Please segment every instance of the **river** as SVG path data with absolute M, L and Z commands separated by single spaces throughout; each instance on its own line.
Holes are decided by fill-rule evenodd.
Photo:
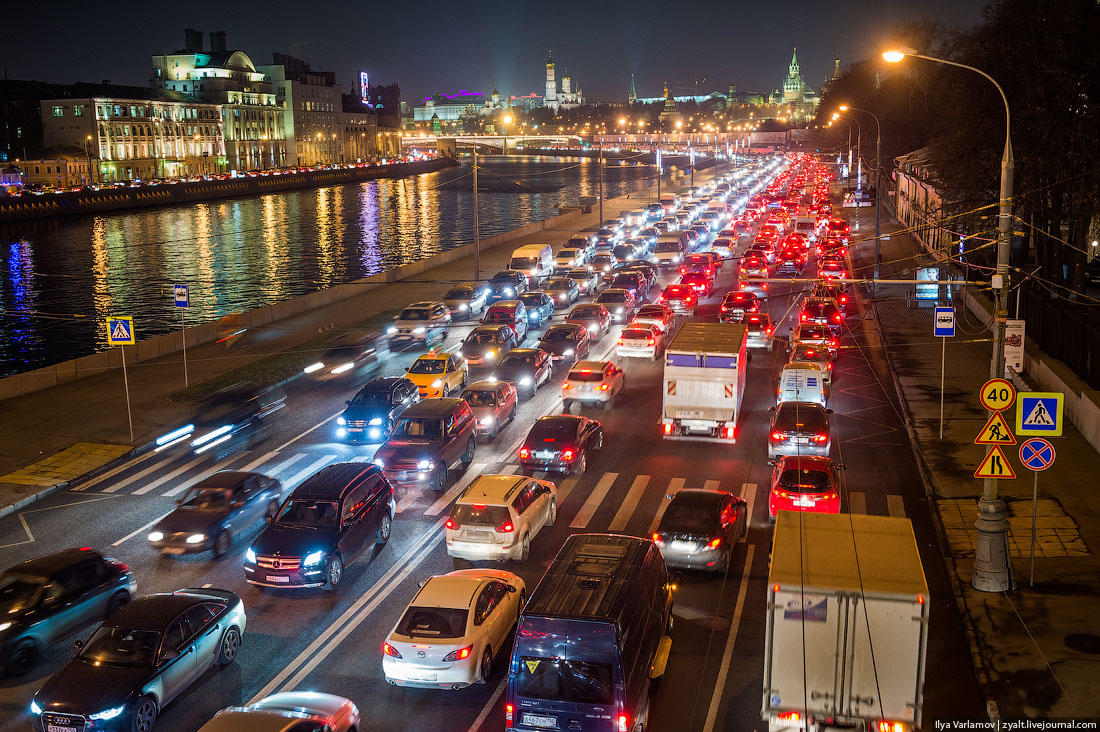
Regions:
M 378 273 L 473 241 L 473 192 L 470 160 L 466 157 L 460 167 L 402 179 L 371 181 L 267 195 L 102 215 L 27 222 L 0 227 L 0 250 L 5 261 L 0 282 L 0 376 L 21 372 L 106 349 L 106 316 L 133 316 L 139 340 L 180 328 L 180 311 L 173 305 L 173 283 L 189 284 L 190 305 L 185 314 L 189 326 Z M 558 207 L 598 193 L 599 165 L 593 160 L 515 155 L 479 157 L 480 229 L 483 239 L 556 215 Z M 606 199 L 635 191 L 651 182 L 652 167 L 608 164 L 603 174 Z

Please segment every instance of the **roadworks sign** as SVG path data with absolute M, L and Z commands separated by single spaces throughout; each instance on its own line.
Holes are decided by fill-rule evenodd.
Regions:
M 1015 445 L 1016 441 L 1009 426 L 1002 413 L 998 411 L 993 413 L 974 441 L 975 444 L 996 445 Z
M 986 455 L 973 475 L 977 478 L 1013 479 L 1017 477 L 1006 456 L 999 446 L 995 445 Z

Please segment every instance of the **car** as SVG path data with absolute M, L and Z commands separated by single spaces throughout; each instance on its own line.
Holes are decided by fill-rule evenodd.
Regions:
M 625 386 L 625 378 L 622 369 L 610 361 L 599 361 L 585 360 L 576 362 L 570 370 L 561 386 L 564 408 L 566 413 L 570 412 L 573 404 L 579 402 L 583 404 L 602 404 L 605 410 L 610 410 L 614 399 Z
M 552 373 L 553 363 L 549 355 L 540 348 L 517 348 L 512 350 L 503 357 L 489 379 L 491 381 L 507 382 L 514 386 L 517 391 L 533 397 L 540 386 L 549 381 Z
M 199 732 L 300 732 L 322 730 L 326 732 L 356 732 L 360 725 L 360 712 L 354 703 L 344 697 L 313 691 L 291 691 L 274 694 L 247 706 L 230 707 L 218 712 L 212 719 L 200 728 Z
M 441 340 L 447 335 L 452 318 L 450 310 L 443 301 L 421 301 L 406 307 L 387 330 L 389 346 L 392 351 L 413 345 L 428 345 L 437 340 Z
M 418 387 L 405 377 L 385 377 L 373 380 L 362 387 L 351 400 L 345 401 L 346 409 L 337 419 L 336 436 L 352 442 L 382 442 L 389 434 L 395 420 L 409 405 L 419 400 Z
M 774 326 L 768 312 L 758 312 L 745 315 L 742 321 L 747 327 L 747 348 L 764 348 L 770 353 L 773 349 L 773 340 Z
M 377 335 L 351 331 L 339 335 L 330 340 L 317 359 L 303 369 L 304 376 L 313 381 L 357 381 L 370 378 L 380 373 L 382 365 L 377 354 L 376 341 Z
M 665 337 L 664 332 L 657 325 L 632 323 L 623 330 L 618 341 L 616 356 L 623 357 L 642 356 L 656 360 L 663 349 Z
M 637 302 L 644 302 L 647 296 L 649 287 L 649 279 L 645 274 L 634 271 L 625 271 L 620 273 L 612 280 L 611 287 L 629 290 Z
M 462 357 L 469 366 L 481 366 L 494 364 L 499 358 L 517 345 L 517 341 L 515 331 L 507 325 L 496 325 L 490 324 L 477 326 L 461 344 L 456 354 Z
M 843 323 L 843 314 L 837 302 L 831 298 L 808 297 L 803 301 L 799 311 L 799 322 L 829 326 L 834 333 L 838 335 Z
M 802 251 L 794 249 L 785 249 L 778 257 L 778 263 L 776 269 L 776 275 L 786 274 L 801 277 L 803 273 L 805 264 L 805 255 Z
M 641 306 L 636 312 L 630 325 L 653 325 L 660 329 L 667 337 L 675 323 L 676 314 L 669 306 L 663 303 L 655 303 Z
M 834 360 L 837 356 L 839 348 L 839 338 L 834 334 L 829 326 L 806 323 L 799 323 L 796 327 L 792 328 L 788 348 L 792 349 L 798 344 L 805 344 L 827 349 Z
M 679 284 L 691 287 L 697 292 L 700 299 L 709 297 L 713 293 L 714 283 L 713 278 L 704 272 L 689 272 L 681 276 Z
M 827 348 L 823 348 L 817 345 L 806 343 L 796 343 L 791 350 L 788 363 L 815 363 L 822 369 L 826 386 L 831 386 L 834 363 L 834 357 Z
M 526 562 L 530 555 L 531 542 L 541 530 L 554 524 L 557 512 L 557 489 L 553 482 L 512 475 L 480 475 L 456 500 L 446 524 L 446 542 L 448 556 L 474 561 L 486 560 Z
M 685 251 L 683 243 L 677 238 L 665 238 L 663 237 L 658 240 L 651 260 L 659 267 L 679 267 L 681 261 Z
M 605 226 L 597 230 L 596 235 L 596 247 L 598 251 L 602 248 L 612 248 L 621 241 L 623 237 L 621 231 L 617 229 L 613 229 Z
M 764 259 L 767 264 L 773 264 L 776 260 L 776 254 L 775 250 L 771 244 L 767 242 L 758 240 L 752 243 L 746 251 L 744 256 L 747 258 L 755 257 Z
M 286 489 L 280 481 L 255 472 L 223 470 L 204 478 L 186 490 L 178 500 L 176 508 L 156 522 L 147 535 L 149 546 L 165 555 L 188 554 L 212 550 L 215 557 L 222 557 L 229 551 L 234 537 L 246 531 L 262 519 L 269 520 L 275 516 L 286 495 Z
M 591 455 L 603 448 L 603 428 L 601 423 L 583 416 L 566 414 L 544 416 L 535 421 L 518 452 L 523 471 L 553 471 L 577 475 L 584 474 Z
M 467 402 L 472 410 L 476 424 L 476 434 L 496 438 L 502 426 L 512 423 L 516 416 L 518 398 L 515 387 L 511 383 L 484 380 L 470 383 L 459 397 Z
M 584 303 L 574 307 L 566 318 L 566 322 L 581 324 L 589 329 L 590 339 L 594 342 L 599 342 L 604 334 L 610 332 L 611 316 L 605 306 L 597 303 Z
M 488 300 L 490 304 L 503 300 L 513 300 L 529 290 L 527 273 L 521 270 L 504 270 L 494 274 L 488 283 L 491 290 Z
M 611 316 L 612 323 L 628 323 L 634 314 L 636 303 L 634 295 L 628 290 L 615 287 L 607 289 L 597 297 L 596 302 L 606 307 Z
M 418 357 L 406 372 L 405 377 L 417 386 L 420 398 L 437 397 L 445 397 L 465 387 L 468 382 L 468 364 L 462 356 L 445 352 L 437 352 L 433 350 Z
M 245 554 L 244 569 L 246 582 L 263 587 L 296 589 L 318 587 L 334 590 L 341 584 L 346 567 L 373 547 L 384 545 L 389 539 L 396 508 L 392 486 L 379 466 L 366 463 L 334 463 L 323 468 L 307 478 L 293 490 L 269 524 L 253 542 Z
M 554 299 L 549 295 L 540 291 L 525 293 L 519 296 L 518 300 L 525 308 L 528 324 L 533 327 L 539 327 L 545 322 L 551 319 L 555 311 Z
M 487 305 L 490 292 L 489 286 L 479 282 L 465 282 L 453 286 L 446 294 L 443 299 L 451 313 L 453 318 L 466 318 L 483 311 Z
M 447 489 L 451 469 L 460 464 L 466 468 L 472 463 L 476 449 L 476 425 L 471 407 L 464 400 L 455 398 L 435 398 L 423 400 L 409 408 L 398 421 L 391 436 L 375 453 L 374 464 L 385 470 L 387 479 L 395 484 L 413 486 L 428 484 L 437 492 Z
M 243 602 L 235 593 L 213 587 L 152 594 L 125 605 L 110 615 L 85 643 L 77 642 L 78 655 L 45 681 L 31 699 L 31 723 L 36 732 L 55 732 L 59 730 L 151 730 L 159 714 L 212 666 L 225 666 L 236 660 L 247 624 Z
M 841 510 L 840 483 L 837 472 L 845 468 L 829 458 L 812 455 L 784 455 L 768 462 L 773 468 L 769 497 L 769 520 L 774 523 L 780 510 L 838 514 Z
M 590 260 L 590 264 L 601 280 L 606 279 L 609 281 L 613 278 L 612 272 L 615 265 L 618 264 L 618 260 L 611 252 L 605 252 L 594 255 Z
M 822 278 L 829 279 L 846 279 L 849 275 L 844 261 L 838 257 L 827 256 L 820 259 L 818 265 L 818 273 Z
M 651 263 L 647 261 L 638 260 L 627 264 L 621 271 L 628 272 L 639 272 L 645 275 L 651 289 L 655 283 L 659 273 L 657 267 Z
M 525 583 L 517 575 L 499 569 L 463 569 L 424 580 L 382 646 L 382 665 L 385 680 L 393 686 L 460 690 L 476 683 L 488 683 L 495 657 L 507 655 L 511 634 L 526 599 Z
M 589 261 L 595 253 L 595 242 L 590 236 L 575 235 L 566 242 L 565 247 L 579 250 L 582 252 L 585 262 Z
M 576 281 L 567 277 L 556 277 L 549 280 L 544 287 L 543 291 L 554 300 L 555 307 L 567 307 L 577 301 L 580 296 L 580 289 Z
M 703 272 L 712 277 L 716 276 L 717 272 L 721 269 L 722 263 L 721 257 L 715 251 L 707 251 L 689 254 L 684 257 L 680 270 L 681 275 L 690 272 Z
M 538 348 L 549 354 L 552 361 L 575 361 L 588 355 L 590 348 L 590 337 L 588 328 L 582 324 L 574 323 L 555 324 L 548 328 L 539 341 Z
M 781 455 L 815 455 L 828 457 L 831 447 L 830 415 L 834 412 L 815 402 L 785 401 L 770 409 L 773 413 L 768 438 L 768 454 L 770 459 Z
M 631 261 L 636 259 L 640 252 L 640 247 L 635 244 L 633 240 L 628 239 L 613 248 L 612 253 L 620 262 Z
M 849 300 L 848 290 L 848 286 L 844 283 L 832 281 L 824 281 L 816 283 L 809 297 L 820 297 L 833 299 L 837 304 L 842 313 L 846 313 Z
M 155 446 L 161 450 L 186 442 L 194 456 L 213 451 L 213 455 L 222 455 L 241 445 L 249 446 L 261 439 L 264 433 L 274 420 L 284 413 L 286 408 L 286 392 L 279 386 L 263 386 L 253 383 L 233 384 L 217 392 L 204 400 L 194 420 L 155 439 Z
M 90 548 L 60 550 L 21 562 L 0 574 L 0 616 L 5 627 L 0 631 L 0 669 L 9 676 L 20 677 L 32 672 L 44 651 L 57 642 L 111 615 L 134 597 L 138 586 L 129 567 Z
M 745 500 L 726 491 L 703 489 L 681 489 L 669 497 L 669 502 L 651 539 L 659 546 L 666 566 L 687 569 L 724 572 L 728 569 L 736 542 L 748 533 L 748 508 Z
M 553 263 L 555 268 L 559 267 L 570 268 L 584 263 L 585 254 L 583 249 L 567 247 L 558 251 L 554 258 Z
M 480 324 L 506 325 L 513 330 L 519 343 L 525 340 L 529 331 L 529 321 L 524 304 L 518 300 L 505 300 L 496 302 L 489 306 L 480 320 Z
M 826 236 L 840 238 L 847 246 L 850 234 L 850 226 L 848 222 L 841 219 L 830 219 L 826 225 Z
M 595 294 L 599 285 L 601 278 L 593 268 L 588 266 L 570 268 L 565 271 L 563 276 L 567 277 L 575 281 L 578 286 L 581 295 L 591 295 Z
M 665 287 L 658 299 L 658 303 L 666 305 L 676 313 L 681 314 L 694 315 L 699 299 L 698 294 L 693 286 L 682 284 L 670 284 Z
M 739 291 L 729 291 L 724 297 L 719 309 L 719 321 L 726 323 L 740 323 L 746 314 L 760 312 L 761 300 L 753 292 Z

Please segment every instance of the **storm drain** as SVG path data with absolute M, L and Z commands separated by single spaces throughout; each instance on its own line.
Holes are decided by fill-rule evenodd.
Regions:
M 1087 654 L 1100 655 L 1100 636 L 1086 633 L 1076 633 L 1065 636 L 1064 644 L 1071 649 L 1078 652 Z
M 731 619 L 718 615 L 710 615 L 700 618 L 695 621 L 699 626 L 706 630 L 713 631 L 724 630 L 729 628 L 731 624 Z

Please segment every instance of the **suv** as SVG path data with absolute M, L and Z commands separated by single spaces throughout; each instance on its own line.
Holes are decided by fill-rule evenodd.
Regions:
M 458 353 L 465 359 L 468 364 L 478 366 L 491 364 L 517 345 L 517 341 L 515 331 L 507 325 L 480 325 L 473 330 L 461 344 L 461 349 Z
M 620 288 L 608 288 L 597 297 L 596 302 L 606 307 L 613 323 L 627 323 L 632 319 L 636 304 L 635 296 L 628 290 Z
M 483 311 L 487 305 L 490 289 L 486 284 L 472 282 L 467 282 L 456 285 L 449 290 L 443 299 L 450 310 L 453 318 L 464 318 Z
M 683 284 L 670 284 L 664 288 L 658 300 L 658 304 L 665 304 L 677 313 L 693 315 L 699 299 L 693 287 Z
M 446 524 L 447 554 L 453 557 L 470 560 L 512 560 L 524 563 L 529 558 L 531 540 L 544 528 L 554 525 L 557 509 L 556 487 L 552 482 L 511 475 L 481 475 L 456 500 Z
M 363 386 L 352 399 L 345 402 L 347 407 L 337 419 L 337 437 L 351 441 L 380 442 L 387 438 L 397 417 L 410 405 L 419 400 L 418 387 L 405 377 L 386 377 L 376 379 Z
M 390 437 L 375 453 L 374 463 L 385 471 L 389 480 L 398 485 L 420 485 L 430 480 L 435 491 L 444 491 L 448 485 L 450 469 L 460 463 L 468 467 L 473 460 L 476 448 L 476 424 L 471 407 L 465 400 L 456 398 L 434 398 L 424 400 L 408 408 L 397 422 Z
M 468 367 L 464 358 L 459 355 L 445 353 L 436 353 L 432 351 L 417 358 L 406 373 L 406 378 L 417 386 L 420 398 L 440 396 L 445 397 L 464 388 L 468 381 Z
M 282 505 L 278 513 L 247 550 L 244 564 L 246 580 L 251 584 L 280 588 L 325 587 L 333 591 L 340 585 L 345 568 L 368 549 L 387 543 L 396 509 L 392 488 L 378 467 L 361 463 L 338 463 L 325 467 L 302 482 Z
M 764 348 L 770 353 L 773 348 L 773 337 L 774 327 L 769 314 L 765 312 L 759 312 L 746 315 L 742 321 L 747 327 L 747 348 Z
M 4 613 L 4 630 L 0 632 L 0 667 L 10 676 L 24 676 L 35 667 L 42 652 L 55 643 L 105 619 L 131 600 L 138 588 L 129 567 L 88 548 L 62 550 L 21 562 L 0 575 Z
M 502 300 L 511 300 L 528 291 L 528 278 L 525 272 L 518 270 L 504 270 L 496 273 L 488 282 L 491 290 L 488 300 L 491 304 Z
M 769 409 L 773 412 L 768 440 L 768 458 L 775 458 L 781 455 L 813 455 L 828 457 L 831 446 L 830 421 L 829 416 L 834 412 L 815 402 L 787 401 Z
M 829 298 L 810 297 L 804 300 L 799 315 L 799 322 L 812 324 L 827 325 L 833 330 L 834 334 L 839 334 L 842 325 L 843 315 L 835 299 Z
M 719 321 L 725 323 L 741 323 L 746 314 L 760 312 L 760 300 L 754 293 L 741 291 L 730 291 L 725 295 L 720 307 Z
M 839 348 L 839 340 L 833 333 L 830 326 L 807 323 L 801 323 L 791 330 L 789 345 L 793 348 L 796 344 L 803 343 L 828 349 L 831 357 L 835 359 Z
M 574 402 L 593 404 L 602 404 L 605 410 L 610 410 L 613 401 L 626 384 L 623 370 L 610 361 L 578 361 L 573 365 L 561 387 L 565 412 L 570 412 Z
M 389 346 L 391 350 L 415 344 L 429 344 L 436 339 L 441 340 L 447 335 L 452 318 L 450 310 L 445 302 L 439 301 L 423 301 L 412 304 L 404 309 L 387 331 Z
M 638 302 L 643 302 L 647 297 L 649 286 L 649 281 L 645 274 L 637 272 L 622 272 L 615 277 L 611 284 L 611 288 L 622 288 L 630 291 Z

